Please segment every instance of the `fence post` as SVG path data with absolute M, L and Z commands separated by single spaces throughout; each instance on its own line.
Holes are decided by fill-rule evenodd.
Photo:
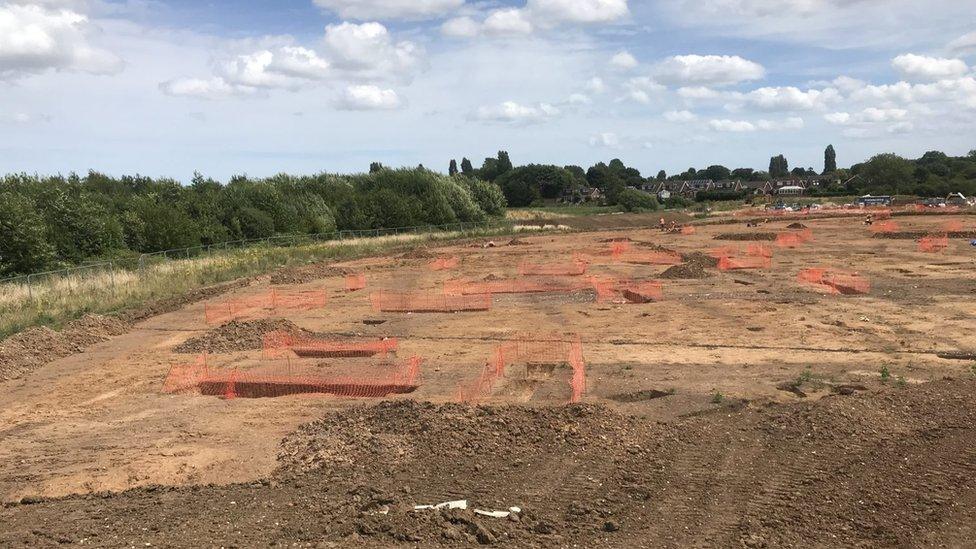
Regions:
M 29 298 L 32 302 L 34 299 L 32 288 L 31 278 L 32 274 L 28 274 L 27 278 L 27 282 L 29 297 Z
M 113 297 L 117 294 L 116 289 L 115 275 L 114 270 L 115 272 L 115 266 L 113 261 L 109 261 L 110 279 L 110 283 L 112 290 Z

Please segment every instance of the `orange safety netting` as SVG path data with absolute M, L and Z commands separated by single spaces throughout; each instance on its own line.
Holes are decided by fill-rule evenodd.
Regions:
M 365 273 L 349 274 L 345 278 L 345 289 L 349 292 L 358 291 L 366 288 L 367 285 Z
M 588 286 L 577 278 L 542 278 L 534 277 L 523 279 L 504 279 L 481 281 L 472 281 L 464 279 L 452 279 L 444 282 L 444 295 L 454 295 L 505 294 L 534 293 L 571 293 L 586 289 Z
M 190 365 L 173 365 L 164 383 L 163 393 L 197 392 L 202 395 L 230 398 L 270 398 L 301 394 L 327 394 L 350 397 L 383 397 L 393 394 L 403 394 L 415 391 L 419 386 L 420 367 L 423 360 L 416 356 L 402 362 L 371 365 L 370 370 L 356 375 L 337 375 L 327 374 L 313 366 L 295 363 L 291 359 L 281 360 L 254 369 L 224 368 L 209 368 L 205 356 Z
M 637 281 L 612 277 L 590 277 L 590 282 L 597 296 L 597 303 L 648 303 L 663 300 L 663 284 L 659 281 Z
M 536 336 L 521 334 L 510 340 L 495 347 L 486 363 L 475 379 L 459 384 L 456 395 L 457 401 L 472 403 L 489 398 L 496 383 L 505 376 L 507 370 L 516 365 L 523 365 L 525 369 L 516 374 L 524 378 L 533 377 L 538 371 L 552 373 L 557 365 L 566 364 L 572 369 L 572 375 L 569 383 L 571 390 L 570 402 L 579 402 L 586 390 L 585 361 L 583 357 L 581 338 L 577 336 L 568 336 L 555 334 Z
M 450 257 L 448 258 L 438 258 L 428 264 L 429 270 L 436 271 L 451 270 L 457 268 L 459 264 L 459 257 Z
M 519 266 L 519 274 L 522 276 L 580 276 L 586 273 L 589 266 L 587 262 L 575 258 L 575 260 L 568 263 L 558 263 L 538 264 L 527 262 L 522 262 Z
M 696 234 L 696 228 L 692 226 L 683 226 L 680 230 L 680 234 L 683 235 L 692 235 Z
M 771 267 L 771 258 L 762 256 L 739 256 L 735 257 L 725 256 L 719 257 L 718 268 L 723 271 L 755 269 L 766 269 Z
M 376 292 L 370 295 L 371 304 L 375 310 L 382 312 L 412 312 L 419 313 L 483 311 L 490 310 L 492 305 L 492 298 L 491 294 L 469 295 L 448 295 L 416 292 L 412 293 Z
M 267 333 L 263 337 L 263 353 L 266 358 L 289 357 L 291 352 L 300 357 L 332 358 L 337 357 L 370 357 L 378 354 L 385 356 L 396 351 L 398 347 L 398 342 L 396 338 L 392 338 L 370 341 L 356 341 L 352 340 L 332 341 L 305 334 L 297 334 L 287 331 L 280 330 Z
M 948 235 L 929 235 L 921 238 L 918 244 L 918 251 L 928 253 L 940 253 L 948 248 Z
M 857 273 L 853 273 L 831 268 L 809 268 L 801 271 L 798 275 L 799 282 L 816 287 L 829 293 L 848 295 L 867 294 L 870 290 L 870 282 L 865 278 Z
M 328 297 L 325 291 L 318 290 L 310 291 L 286 290 L 272 289 L 266 294 L 230 299 L 215 303 L 208 303 L 204 305 L 204 313 L 205 321 L 209 324 L 226 322 L 226 321 L 269 310 L 278 313 L 285 310 L 311 310 L 325 307 L 328 301 Z
M 776 245 L 783 248 L 794 248 L 813 240 L 813 230 L 808 228 L 798 232 L 782 233 L 777 235 L 775 242 Z
M 899 232 L 900 228 L 896 222 L 892 221 L 882 221 L 884 222 L 874 223 L 870 226 L 870 231 L 875 234 L 889 234 Z
M 964 230 L 964 226 L 962 222 L 958 220 L 948 220 L 942 224 L 942 230 L 947 233 L 960 232 Z

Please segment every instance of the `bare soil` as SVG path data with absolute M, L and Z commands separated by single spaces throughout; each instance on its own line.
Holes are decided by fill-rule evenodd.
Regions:
M 0 343 L 0 372 L 17 376 L 0 384 L 0 514 L 0 546 L 48 546 L 66 542 L 105 546 L 249 546 L 275 544 L 330 547 L 459 546 L 487 543 L 515 547 L 966 547 L 974 537 L 974 378 L 976 291 L 974 247 L 956 239 L 940 254 L 920 253 L 912 241 L 876 239 L 854 218 L 804 219 L 816 239 L 795 249 L 775 250 L 770 269 L 720 272 L 707 252 L 723 225 L 701 225 L 693 236 L 640 228 L 519 236 L 520 246 L 484 247 L 487 238 L 429 248 L 430 255 L 462 259 L 454 270 L 432 272 L 423 259 L 384 256 L 309 267 L 276 288 L 326 292 L 329 305 L 315 310 L 251 311 L 225 332 L 205 324 L 203 304 L 265 295 L 272 277 L 241 281 L 115 319 L 87 321 L 75 330 L 26 332 Z M 256 343 L 263 330 L 278 326 L 365 339 L 398 338 L 400 357 L 423 357 L 419 389 L 383 400 L 304 395 L 255 399 L 162 393 L 162 384 L 172 366 L 192 363 L 197 357 L 178 350 L 210 349 L 210 368 L 256 368 L 270 365 Z M 393 314 L 373 311 L 368 294 L 377 290 L 442 295 L 445 280 L 515 280 L 521 263 L 565 264 L 578 252 L 597 258 L 584 277 L 663 281 L 664 300 L 640 304 L 597 303 L 593 292 L 496 295 L 489 311 L 473 313 Z M 529 363 L 511 365 L 475 407 L 457 404 L 458 387 L 481 376 L 494 350 L 520 334 L 580 335 L 586 367 L 583 402 L 568 406 L 572 369 L 531 370 Z M 606 240 L 623 237 L 645 248 L 676 251 L 707 278 L 669 278 L 667 266 L 614 263 Z M 798 272 L 812 267 L 854 270 L 872 284 L 867 295 L 832 295 L 798 282 Z M 465 511 L 411 513 L 411 506 L 463 498 L 483 510 L 523 509 L 516 518 L 495 519 Z M 929 235 L 951 219 L 971 223 L 971 217 L 926 215 L 899 219 L 904 231 Z M 371 359 L 291 359 L 348 375 L 375 367 Z M 342 272 L 367 272 L 367 289 L 347 293 Z M 786 221 L 774 221 L 764 231 L 785 230 Z

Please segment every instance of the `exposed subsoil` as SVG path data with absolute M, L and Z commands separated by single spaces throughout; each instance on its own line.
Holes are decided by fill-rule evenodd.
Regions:
M 310 333 L 300 328 L 291 321 L 284 319 L 258 319 L 256 320 L 233 320 L 221 326 L 211 330 L 199 336 L 191 338 L 173 348 L 174 352 L 191 354 L 208 353 L 223 353 L 239 351 L 263 349 L 264 334 L 274 331 L 283 331 L 296 334 L 305 333 Z
M 352 273 L 347 269 L 333 266 L 328 263 L 314 263 L 309 265 L 284 269 L 275 272 L 271 274 L 271 283 L 276 285 L 291 284 L 301 284 L 327 277 L 340 276 L 345 276 Z
M 90 345 L 107 340 L 113 336 L 125 333 L 128 329 L 128 323 L 116 317 L 96 315 L 88 315 L 68 323 L 60 332 L 44 326 L 30 328 L 0 342 L 0 381 L 17 378 L 51 361 L 84 351 Z
M 737 241 L 775 241 L 777 237 L 777 233 L 769 232 L 749 232 L 745 233 L 725 233 L 714 236 L 714 240 Z
M 790 224 L 785 228 L 800 230 L 809 228 L 807 226 L 803 224 L 798 222 L 795 222 Z
M 269 479 L 245 485 L 137 489 L 118 494 L 95 494 L 48 501 L 29 497 L 0 509 L 0 546 L 52 546 L 76 542 L 96 546 L 241 546 L 292 545 L 328 547 L 453 546 L 488 544 L 509 547 L 742 547 L 961 547 L 971 544 L 976 510 L 976 379 L 950 379 L 914 386 L 881 386 L 877 391 L 791 404 L 715 405 L 713 411 L 667 424 L 651 423 L 597 406 L 475 408 L 397 401 L 331 413 L 301 428 L 281 442 L 278 471 Z M 467 510 L 413 512 L 414 504 L 432 504 L 463 498 L 473 507 L 486 510 L 522 509 L 509 518 L 488 518 Z

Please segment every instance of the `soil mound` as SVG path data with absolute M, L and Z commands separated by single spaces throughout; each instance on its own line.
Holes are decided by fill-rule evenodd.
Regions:
M 263 338 L 266 333 L 278 330 L 294 333 L 307 333 L 292 322 L 284 319 L 261 319 L 257 320 L 242 321 L 234 320 L 201 335 L 187 340 L 173 348 L 173 352 L 190 354 L 211 353 L 223 353 L 239 351 L 263 349 Z
M 50 502 L 29 497 L 21 504 L 0 508 L 0 546 L 25 546 L 88 539 L 88 544 L 109 545 L 123 537 L 130 543 L 177 546 L 294 544 L 348 547 L 453 547 L 478 543 L 509 547 L 692 547 L 959 547 L 971 545 L 976 504 L 976 379 L 968 377 L 913 386 L 880 386 L 876 392 L 859 392 L 785 405 L 719 404 L 713 411 L 667 424 L 651 423 L 594 406 L 476 408 L 397 401 L 334 412 L 301 428 L 281 442 L 279 470 L 265 481 L 245 485 L 139 489 L 102 497 L 76 496 Z M 468 499 L 468 510 L 414 511 L 413 505 Z M 521 510 L 506 518 L 489 518 L 471 510 Z
M 325 278 L 334 277 L 341 277 L 352 273 L 350 270 L 325 263 L 319 263 L 295 268 L 284 269 L 271 274 L 271 283 L 276 285 L 291 284 L 302 284 Z
M 798 222 L 795 222 L 788 225 L 787 226 L 788 229 L 796 229 L 800 230 L 809 228 L 807 226 L 803 224 Z
M 912 232 L 874 233 L 873 238 L 905 240 L 917 240 L 923 237 L 935 235 L 940 235 L 945 234 L 948 238 L 971 239 L 976 239 L 976 231 L 964 231 L 942 232 L 938 231 L 926 232 L 915 231 Z
M 672 266 L 667 269 L 661 274 L 661 278 L 668 279 L 703 279 L 711 276 L 705 269 L 717 267 L 718 259 L 701 252 L 692 252 L 683 256 L 685 262 L 681 264 Z
M 769 232 L 752 232 L 748 233 L 726 233 L 720 234 L 714 237 L 715 240 L 732 241 L 775 241 L 777 237 L 777 233 Z
M 82 351 L 89 346 L 107 340 L 113 336 L 125 333 L 128 329 L 128 323 L 116 317 L 96 315 L 86 315 L 80 319 L 70 322 L 59 332 L 47 327 L 33 327 L 12 336 L 0 342 L 0 381 L 17 378 L 47 363 Z

